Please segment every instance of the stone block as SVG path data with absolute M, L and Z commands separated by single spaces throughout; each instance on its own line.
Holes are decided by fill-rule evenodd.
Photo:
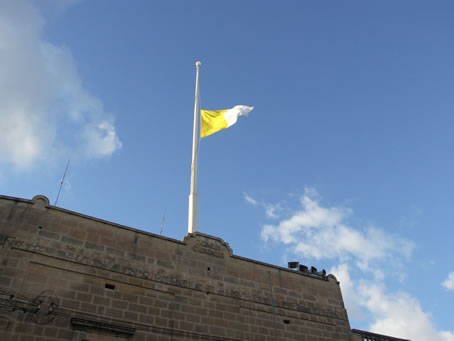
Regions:
M 129 312 L 130 311 L 136 312 L 144 314 L 147 312 L 147 307 L 145 305 L 141 305 L 132 303 L 129 303 L 128 308 Z

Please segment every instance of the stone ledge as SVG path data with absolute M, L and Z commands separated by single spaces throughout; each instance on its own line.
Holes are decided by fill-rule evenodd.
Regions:
M 71 318 L 71 324 L 74 330 L 84 330 L 89 329 L 102 330 L 110 332 L 114 334 L 121 334 L 130 336 L 134 335 L 136 330 L 135 328 L 123 325 L 94 320 L 83 319 L 77 318 Z

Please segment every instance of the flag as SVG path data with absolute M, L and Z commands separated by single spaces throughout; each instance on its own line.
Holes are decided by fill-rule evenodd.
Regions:
M 218 111 L 201 110 L 201 116 L 200 137 L 202 138 L 210 135 L 218 131 L 229 127 L 233 125 L 237 122 L 239 116 L 247 116 L 250 111 L 255 107 L 252 106 L 239 105 L 227 110 L 216 110 Z

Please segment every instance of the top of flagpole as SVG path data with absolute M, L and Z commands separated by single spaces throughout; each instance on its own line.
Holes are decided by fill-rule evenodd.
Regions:
M 199 61 L 198 61 L 195 63 L 197 68 L 199 68 L 201 66 L 201 62 Z

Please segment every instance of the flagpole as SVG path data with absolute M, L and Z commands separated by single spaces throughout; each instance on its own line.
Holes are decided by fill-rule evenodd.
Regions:
M 198 135 L 199 119 L 199 73 L 201 64 L 199 60 L 196 63 L 196 80 L 195 93 L 194 116 L 193 139 L 192 157 L 191 172 L 191 179 L 189 200 L 188 221 L 188 233 L 193 233 L 198 231 L 198 206 L 197 183 L 197 157 L 199 134 Z

